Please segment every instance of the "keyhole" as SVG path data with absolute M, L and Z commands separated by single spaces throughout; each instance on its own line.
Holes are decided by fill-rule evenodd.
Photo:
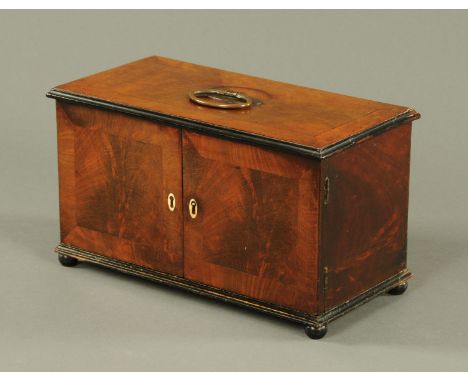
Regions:
M 192 219 L 195 219 L 197 215 L 197 203 L 195 199 L 191 199 L 189 202 L 189 212 Z
M 168 207 L 170 211 L 174 211 L 175 209 L 175 197 L 171 192 L 168 196 Z

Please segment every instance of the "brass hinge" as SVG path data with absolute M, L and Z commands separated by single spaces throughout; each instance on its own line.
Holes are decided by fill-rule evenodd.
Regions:
M 324 184 L 324 201 L 324 205 L 327 205 L 329 201 L 330 184 L 330 180 L 329 177 L 325 177 Z
M 328 288 L 328 268 L 326 265 L 323 269 L 323 291 L 326 292 Z

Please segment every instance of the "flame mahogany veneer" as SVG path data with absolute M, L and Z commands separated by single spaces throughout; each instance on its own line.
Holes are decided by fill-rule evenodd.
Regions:
M 411 275 L 406 266 L 407 223 L 411 125 L 420 115 L 412 109 L 282 83 L 158 57 L 150 57 L 53 88 L 47 95 L 56 99 L 58 136 L 61 242 L 56 250 L 63 265 L 75 265 L 79 259 L 302 323 L 311 338 L 322 338 L 330 321 L 382 293 L 402 294 L 406 288 L 406 281 Z M 218 89 L 208 103 L 237 102 L 233 95 L 252 101 L 252 105 L 238 110 L 203 106 L 190 101 L 189 93 L 202 89 Z

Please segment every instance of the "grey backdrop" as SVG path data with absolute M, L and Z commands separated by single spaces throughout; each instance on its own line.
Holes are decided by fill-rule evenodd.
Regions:
M 468 12 L 462 11 L 18 11 L 0 11 L 0 257 L 0 370 L 459 370 L 468 369 L 468 275 L 467 172 L 468 44 Z M 413 131 L 409 229 L 409 265 L 416 275 L 407 293 L 399 297 L 383 296 L 331 324 L 328 336 L 319 342 L 308 340 L 300 326 L 86 265 L 71 269 L 60 267 L 52 250 L 59 240 L 55 118 L 53 101 L 43 95 L 52 86 L 153 54 L 386 102 L 415 107 L 422 114 Z

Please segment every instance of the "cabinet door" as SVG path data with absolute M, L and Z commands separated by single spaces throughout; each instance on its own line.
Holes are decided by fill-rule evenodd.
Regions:
M 62 242 L 96 253 L 164 272 L 181 275 L 183 271 L 182 242 L 182 204 L 181 135 L 179 129 L 161 126 L 153 122 L 110 111 L 106 111 L 80 105 L 57 102 L 59 164 L 61 235 Z M 173 194 L 174 210 L 170 210 L 168 200 L 169 194 Z
M 318 216 L 318 197 L 319 177 L 318 162 L 297 156 L 183 131 L 184 215 L 184 276 L 189 279 L 272 303 L 311 313 L 315 313 L 317 292 Z M 192 198 L 196 203 L 196 207 L 189 205 Z

